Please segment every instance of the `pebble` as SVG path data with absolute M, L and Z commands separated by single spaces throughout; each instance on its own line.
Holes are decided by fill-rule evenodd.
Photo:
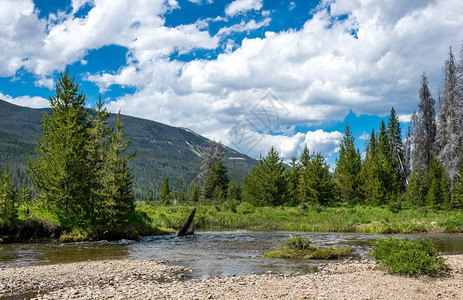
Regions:
M 184 276 L 193 271 L 189 268 L 172 265 L 168 262 L 132 260 L 93 261 L 67 264 L 0 268 L 0 298 L 9 296 L 41 291 L 35 295 L 36 299 L 186 299 L 437 299 L 463 299 L 463 255 L 446 256 L 451 269 L 449 276 L 438 278 L 411 278 L 389 275 L 376 269 L 376 263 L 371 260 L 356 260 L 339 263 L 322 263 L 318 268 L 319 272 L 310 274 L 280 274 L 270 271 L 261 275 L 252 274 L 241 276 L 218 277 L 195 280 L 185 280 Z

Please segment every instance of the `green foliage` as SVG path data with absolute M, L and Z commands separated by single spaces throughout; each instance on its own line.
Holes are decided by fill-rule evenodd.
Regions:
M 45 114 L 42 123 L 42 137 L 37 140 L 37 149 L 39 156 L 35 162 L 28 162 L 29 172 L 39 198 L 46 202 L 49 208 L 58 215 L 62 224 L 67 225 L 85 226 L 87 222 L 84 212 L 89 210 L 88 205 L 91 194 L 90 169 L 87 163 L 87 149 L 86 145 L 89 138 L 87 116 L 87 111 L 85 107 L 85 96 L 79 92 L 79 85 L 74 83 L 74 78 L 69 77 L 67 70 L 60 78 L 56 85 L 56 95 L 50 98 L 50 104 L 52 111 L 51 116 Z
M 133 176 L 127 164 L 136 155 L 133 153 L 122 158 L 122 154 L 127 150 L 132 138 L 125 139 L 124 125 L 120 120 L 120 113 L 118 116 L 114 124 L 115 128 L 111 133 L 108 153 L 106 154 L 105 175 L 103 182 L 105 209 L 105 214 L 108 218 L 104 224 L 111 229 L 117 226 L 125 225 L 128 221 L 128 217 L 134 210 L 134 197 L 132 189 Z
M 209 173 L 204 186 L 204 197 L 208 199 L 217 200 L 222 200 L 226 199 L 226 196 L 230 179 L 227 175 L 227 169 L 220 157 L 212 167 Z
M 394 238 L 390 238 L 388 239 L 380 239 L 376 240 L 370 253 L 374 258 L 382 263 L 388 272 L 393 273 L 410 276 L 413 275 L 429 275 L 433 276 L 437 275 L 447 268 L 444 260 L 430 241 L 426 241 L 422 239 L 418 240 L 405 240 Z
M 260 159 L 255 167 L 246 176 L 243 183 L 243 200 L 258 206 L 271 205 L 275 206 L 284 204 L 287 199 L 287 186 L 284 175 L 285 169 L 285 165 L 273 146 L 271 148 L 265 157 Z
M 457 208 L 462 209 L 463 207 L 463 166 L 462 166 L 457 177 L 456 182 L 452 196 L 451 201 L 451 207 L 453 208 Z
M 340 259 L 351 254 L 351 253 L 355 251 L 353 248 L 347 247 L 322 247 L 324 248 L 319 247 L 311 246 L 311 241 L 307 238 L 300 236 L 295 236 L 285 240 L 280 246 L 277 250 L 266 252 L 261 256 L 268 258 L 291 258 L 314 259 Z
M 229 200 L 232 200 L 240 202 L 241 200 L 241 194 L 242 192 L 240 184 L 237 182 L 231 181 L 228 187 L 228 190 L 227 195 Z
M 161 204 L 166 205 L 170 204 L 171 198 L 171 189 L 170 189 L 168 177 L 166 176 L 163 183 L 161 187 L 161 191 L 159 195 L 159 199 Z
M 430 162 L 427 171 L 422 175 L 414 170 L 410 176 L 407 188 L 406 198 L 409 203 L 416 206 L 428 206 L 434 209 L 448 206 L 450 201 L 449 188 L 449 182 L 445 170 L 442 165 L 437 159 L 433 158 Z
M 0 176 L 0 219 L 4 221 L 15 222 L 18 217 L 18 207 L 19 205 L 17 189 L 13 181 L 10 176 L 7 167 Z
M 195 180 L 193 184 L 192 188 L 189 195 L 189 200 L 194 203 L 198 203 L 200 199 L 201 191 L 200 187 L 199 186 L 198 182 L 195 178 Z
M 297 249 L 301 250 L 306 249 L 310 249 L 311 247 L 311 240 L 305 237 L 299 236 L 295 236 L 293 237 L 287 238 L 284 242 L 284 246 L 291 249 Z
M 327 205 L 331 204 L 334 200 L 336 195 L 336 186 L 334 181 L 329 171 L 329 167 L 321 153 L 317 153 L 312 155 L 306 172 L 307 177 L 306 181 L 307 191 L 307 196 L 306 200 L 310 203 L 323 205 Z
M 124 127 L 119 113 L 114 123 L 114 130 L 108 124 L 109 113 L 103 107 L 104 103 L 99 99 L 97 107 L 91 115 L 85 107 L 85 95 L 79 92 L 79 85 L 65 72 L 60 75 L 60 79 L 56 85 L 56 96 L 50 97 L 51 115 L 45 114 L 42 123 L 42 136 L 37 142 L 37 151 L 39 155 L 35 161 L 28 161 L 29 172 L 39 200 L 53 214 L 57 216 L 61 225 L 80 231 L 95 230 L 111 230 L 119 226 L 127 224 L 129 214 L 133 213 L 134 207 L 132 185 L 133 177 L 127 164 L 135 155 L 122 156 L 130 144 L 131 138 L 125 139 Z M 28 191 L 24 189 L 23 196 L 28 197 Z
M 336 168 L 334 173 L 335 181 L 342 197 L 346 202 L 351 204 L 359 202 L 361 198 L 360 189 L 360 181 L 361 159 L 359 151 L 355 149 L 354 142 L 354 138 L 351 133 L 349 125 L 347 122 L 343 138 L 340 145 L 339 156 L 336 160 Z

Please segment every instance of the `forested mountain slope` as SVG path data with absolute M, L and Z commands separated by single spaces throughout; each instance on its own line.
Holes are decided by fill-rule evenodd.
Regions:
M 121 119 L 124 123 L 127 136 L 134 136 L 128 153 L 137 152 L 136 158 L 130 163 L 132 172 L 135 176 L 134 187 L 138 199 L 149 199 L 158 193 L 164 177 L 168 176 L 172 187 L 181 191 L 186 191 L 197 175 L 202 161 L 202 154 L 207 152 L 210 140 L 187 129 L 179 128 L 148 120 L 122 115 Z M 20 182 L 25 179 L 26 157 L 34 158 L 35 152 L 36 137 L 40 136 L 41 129 L 40 124 L 45 112 L 50 113 L 48 109 L 34 109 L 17 106 L 4 101 L 0 100 L 0 169 L 8 165 L 15 179 Z M 224 147 L 224 161 L 228 169 L 229 176 L 234 180 L 242 180 L 245 174 L 255 164 L 255 160 L 228 147 Z M 112 124 L 116 115 L 112 114 L 110 120 Z

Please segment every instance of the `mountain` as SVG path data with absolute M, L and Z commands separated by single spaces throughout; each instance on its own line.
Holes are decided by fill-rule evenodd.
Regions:
M 120 115 L 125 127 L 126 136 L 133 136 L 132 144 L 126 153 L 136 152 L 136 156 L 130 164 L 132 172 L 135 176 L 134 187 L 137 199 L 150 199 L 157 194 L 166 174 L 172 187 L 180 191 L 187 191 L 199 172 L 203 153 L 207 152 L 210 140 L 188 129 L 169 126 L 158 122 L 129 116 Z M 23 181 L 26 176 L 26 157 L 33 159 L 37 154 L 35 150 L 36 140 L 41 134 L 41 123 L 44 113 L 50 113 L 50 109 L 33 109 L 19 106 L 0 100 L 0 171 L 7 165 L 17 181 Z M 228 174 L 232 179 L 241 181 L 256 162 L 255 160 L 230 148 L 224 146 L 224 162 L 228 169 Z M 116 114 L 111 114 L 110 123 L 114 121 Z

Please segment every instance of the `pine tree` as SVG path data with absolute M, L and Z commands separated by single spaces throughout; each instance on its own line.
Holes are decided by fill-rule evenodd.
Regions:
M 454 190 L 452 195 L 451 202 L 451 207 L 454 208 L 462 209 L 463 207 L 463 165 L 460 169 L 459 174 L 458 174 Z
M 423 173 L 428 167 L 432 159 L 436 154 L 436 149 L 435 145 L 436 139 L 436 135 L 435 104 L 428 87 L 428 82 L 425 73 L 423 73 L 419 93 L 420 97 L 419 110 L 417 116 L 414 121 L 413 127 L 413 145 L 412 149 L 413 163 L 413 168 Z
M 200 198 L 201 192 L 197 179 L 196 178 L 193 184 L 192 188 L 190 192 L 189 199 L 191 202 L 195 203 L 199 202 Z
M 57 215 L 62 225 L 83 227 L 87 225 L 86 212 L 93 210 L 89 200 L 91 193 L 91 186 L 90 181 L 91 173 L 87 159 L 87 141 L 89 137 L 88 130 L 89 126 L 88 115 L 85 106 L 85 96 L 79 92 L 79 85 L 74 82 L 74 78 L 70 78 L 67 71 L 61 74 L 56 86 L 56 95 L 49 98 L 52 112 L 51 116 L 45 114 L 42 123 L 42 136 L 37 141 L 37 151 L 39 156 L 35 162 L 28 161 L 28 170 L 39 198 L 45 202 L 51 211 Z
M 354 138 L 351 133 L 349 125 L 347 122 L 343 138 L 340 145 L 339 156 L 336 160 L 336 168 L 334 173 L 335 181 L 343 199 L 349 203 L 354 203 L 359 202 L 361 198 L 360 191 L 359 180 L 360 180 L 359 176 L 361 168 L 361 157 L 359 151 L 355 149 L 354 142 Z
M 335 197 L 335 193 L 336 189 L 334 181 L 329 171 L 329 167 L 321 153 L 316 154 L 312 155 L 309 167 L 307 173 L 308 202 L 316 204 L 325 205 L 332 203 Z
M 129 146 L 131 142 L 132 138 L 125 139 L 124 125 L 120 118 L 120 111 L 114 122 L 114 128 L 111 134 L 109 142 L 109 148 L 106 155 L 105 174 L 103 182 L 103 187 L 105 191 L 105 199 L 107 215 L 107 226 L 111 229 L 123 225 L 128 221 L 128 217 L 134 210 L 134 197 L 132 187 L 133 177 L 127 164 L 134 158 L 135 153 L 126 156 L 122 156 Z
M 443 207 L 448 206 L 450 198 L 449 190 L 450 186 L 448 178 L 445 169 L 441 163 L 435 158 L 433 158 L 430 163 L 429 167 L 424 176 L 424 183 L 426 198 L 426 204 L 434 209 Z
M 425 206 L 427 205 L 425 201 L 426 197 L 426 190 L 423 186 L 423 176 L 417 171 L 415 170 L 411 172 L 406 190 L 405 198 L 407 202 L 414 206 Z
M 284 174 L 286 168 L 282 160 L 274 147 L 271 147 L 266 157 L 260 158 L 256 165 L 252 168 L 251 172 L 246 175 L 244 180 L 242 189 L 243 193 L 243 200 L 250 203 L 260 206 L 270 205 L 273 206 L 281 205 L 285 203 L 287 198 L 287 186 Z
M 106 154 L 109 149 L 109 138 L 112 131 L 108 121 L 110 114 L 103 106 L 104 104 L 100 95 L 98 102 L 96 103 L 97 108 L 92 110 L 93 114 L 89 115 L 88 120 L 90 124 L 88 131 L 89 133 L 89 137 L 87 145 L 87 159 L 90 170 L 90 181 L 91 197 L 89 200 L 93 206 L 93 210 L 90 210 L 87 218 L 98 224 L 105 221 L 106 213 L 105 193 L 103 185 L 103 182 L 105 174 Z
M 204 186 L 204 194 L 205 198 L 209 199 L 218 200 L 222 200 L 226 198 L 226 194 L 228 189 L 228 184 L 230 180 L 227 174 L 227 169 L 222 160 L 223 159 L 219 159 L 212 167 L 209 173 L 209 175 Z
M 298 195 L 298 191 L 299 177 L 303 175 L 301 171 L 300 172 L 301 167 L 297 162 L 297 158 L 293 157 L 290 164 L 289 168 L 285 171 L 285 177 L 287 182 L 288 190 L 288 199 L 290 203 L 294 205 L 298 203 L 300 203 Z
M 18 203 L 19 205 L 17 189 L 14 182 L 11 177 L 7 167 L 0 176 L 0 219 L 4 221 L 15 222 L 18 216 Z
M 170 189 L 168 177 L 166 176 L 163 183 L 161 187 L 161 190 L 159 195 L 160 203 L 164 205 L 169 205 L 170 203 L 170 199 L 171 189 Z
M 405 155 L 404 144 L 403 146 L 400 124 L 398 117 L 395 112 L 394 108 L 391 108 L 390 116 L 387 127 L 387 133 L 389 141 L 389 154 L 392 159 L 392 163 L 395 169 L 396 173 L 397 183 L 400 191 L 405 191 L 406 183 L 406 179 L 408 175 L 408 170 L 406 170 Z
M 366 149 L 365 159 L 363 160 L 360 174 L 361 182 L 361 186 L 364 198 L 366 204 L 373 205 L 377 205 L 381 203 L 383 196 L 381 191 L 381 183 L 378 177 L 377 168 L 377 142 L 375 133 L 373 128 L 369 139 L 370 140 Z
M 462 156 L 463 129 L 462 125 L 463 111 L 462 113 L 463 99 L 463 90 L 459 83 L 461 79 L 460 67 L 457 65 L 451 48 L 450 47 L 449 56 L 445 63 L 444 70 L 444 78 L 443 89 L 439 96 L 439 107 L 437 141 L 439 151 L 437 156 L 444 166 L 450 179 L 451 187 L 455 186 L 458 172 L 461 166 Z
M 228 198 L 228 200 L 239 201 L 237 202 L 241 201 L 241 193 L 242 193 L 240 184 L 238 182 L 230 181 L 227 194 Z

